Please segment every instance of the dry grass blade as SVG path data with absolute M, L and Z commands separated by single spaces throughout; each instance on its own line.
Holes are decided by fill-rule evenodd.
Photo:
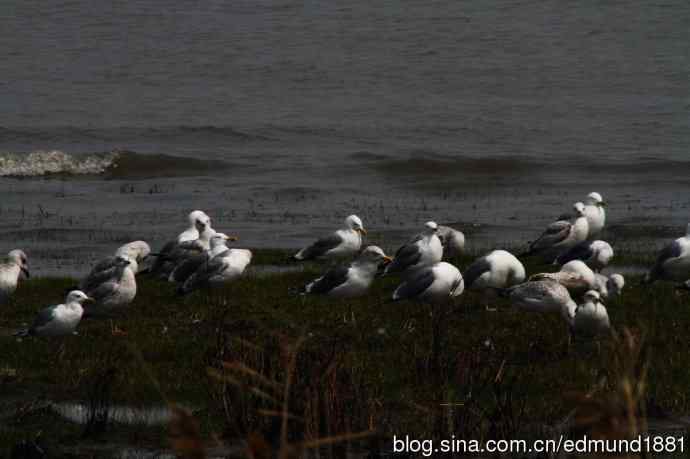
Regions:
M 228 375 L 222 373 L 215 369 L 211 368 L 207 368 L 207 374 L 212 377 L 221 381 L 229 383 L 238 387 L 245 388 L 251 393 L 259 397 L 272 402 L 279 405 L 281 402 L 271 395 L 267 393 L 256 387 L 249 387 L 242 382 L 235 379 Z
M 375 433 L 372 431 L 364 431 L 366 432 L 353 433 L 337 435 L 305 442 L 299 444 L 298 447 L 302 449 L 311 449 L 320 447 L 332 444 L 339 443 L 347 441 L 358 440 L 372 436 Z
M 237 361 L 235 362 L 231 362 L 223 361 L 222 365 L 225 369 L 238 372 L 243 373 L 255 379 L 262 384 L 275 389 L 279 390 L 283 390 L 283 385 L 277 382 L 268 379 L 256 371 L 248 367 L 242 363 Z
M 172 414 L 169 426 L 169 436 L 173 450 L 179 458 L 192 459 L 204 459 L 207 455 L 204 447 L 198 422 L 191 413 L 184 409 L 173 404 L 170 408 Z

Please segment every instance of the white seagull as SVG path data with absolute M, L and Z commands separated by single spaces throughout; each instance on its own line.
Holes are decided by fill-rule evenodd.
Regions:
M 575 309 L 569 308 L 566 319 L 570 327 L 571 332 L 574 336 L 592 339 L 604 334 L 610 330 L 610 323 L 608 314 L 605 306 L 601 302 L 600 295 L 597 291 L 591 290 L 584 294 L 584 304 L 578 305 Z
M 464 290 L 464 285 L 463 278 L 459 270 L 451 264 L 446 262 L 440 262 L 431 266 L 427 266 L 419 269 L 412 273 L 394 292 L 392 296 L 393 301 L 410 299 L 414 299 L 429 303 L 444 303 L 462 294 Z
M 610 244 L 602 240 L 595 240 L 593 241 L 584 241 L 576 245 L 566 252 L 557 257 L 555 263 L 561 265 L 573 260 L 580 260 L 586 263 L 592 269 L 597 272 L 601 271 L 605 267 L 609 264 L 614 255 L 614 251 Z
M 430 221 L 425 224 L 424 231 L 398 249 L 392 261 L 386 268 L 385 273 L 402 273 L 405 275 L 412 273 L 418 269 L 434 265 L 442 261 L 443 253 L 443 248 L 440 240 L 437 234 L 438 230 L 438 226 L 434 221 Z
M 80 290 L 72 290 L 67 295 L 64 304 L 47 307 L 39 312 L 30 328 L 18 332 L 15 336 L 59 336 L 74 334 L 77 326 L 81 320 L 83 313 L 82 303 L 94 301 Z
M 589 233 L 588 237 L 591 238 L 599 234 L 605 226 L 606 216 L 605 208 L 606 204 L 600 194 L 596 192 L 589 193 L 585 200 L 585 215 L 587 219 L 589 227 Z
M 366 247 L 354 261 L 348 266 L 339 266 L 328 270 L 325 274 L 306 285 L 300 290 L 304 294 L 322 294 L 334 297 L 356 297 L 366 294 L 380 268 L 392 260 L 386 255 L 380 247 L 371 245 Z
M 513 255 L 509 252 L 504 250 L 494 250 L 488 254 L 474 261 L 467 269 L 463 275 L 465 282 L 465 287 L 469 290 L 481 290 L 493 288 L 507 288 L 524 282 L 526 277 L 526 272 L 522 263 Z
M 361 219 L 355 215 L 349 215 L 344 222 L 344 228 L 338 230 L 328 236 L 319 239 L 309 246 L 302 249 L 293 256 L 294 260 L 301 261 L 322 258 L 335 258 L 352 256 L 358 253 L 362 246 L 362 238 L 366 233 Z
M 657 280 L 666 280 L 683 282 L 690 278 L 690 224 L 688 224 L 685 236 L 677 239 L 663 248 L 660 252 L 654 265 L 645 278 L 645 283 L 652 283 Z
M 550 224 L 542 235 L 535 241 L 531 243 L 528 251 L 522 255 L 541 255 L 545 260 L 552 261 L 560 254 L 570 249 L 579 243 L 587 239 L 588 235 L 588 222 L 584 212 L 585 207 L 583 203 L 579 202 L 573 205 L 576 215 L 573 221 L 560 220 Z
M 27 279 L 30 277 L 28 266 L 28 262 L 26 254 L 22 250 L 16 249 L 9 252 L 4 262 L 0 266 L 0 304 L 6 304 L 16 289 L 20 280 Z
M 600 293 L 601 298 L 605 300 L 614 299 L 620 295 L 625 285 L 625 280 L 623 275 L 615 273 L 608 276 L 598 273 L 595 276 L 595 283 L 596 285 L 594 289 Z
M 465 252 L 465 237 L 462 232 L 448 226 L 439 225 L 437 234 L 442 244 L 444 257 L 449 258 L 460 256 Z
M 237 278 L 242 275 L 252 259 L 252 253 L 249 249 L 228 249 L 216 255 L 207 262 L 203 264 L 179 286 L 177 290 L 178 294 L 184 295 L 190 293 L 195 290 L 205 287 L 215 287 Z
M 200 237 L 200 233 L 204 231 L 206 228 L 211 227 L 211 219 L 206 213 L 200 210 L 193 210 L 188 216 L 189 227 L 184 231 L 178 235 L 176 239 L 177 243 L 181 243 L 189 241 L 194 241 Z

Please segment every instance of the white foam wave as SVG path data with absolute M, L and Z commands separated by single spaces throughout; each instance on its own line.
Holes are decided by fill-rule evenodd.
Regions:
M 91 175 L 101 174 L 112 165 L 118 156 L 118 152 L 78 155 L 74 155 L 58 150 L 45 151 L 39 150 L 27 154 L 9 153 L 0 153 L 0 176 L 34 177 L 52 174 Z

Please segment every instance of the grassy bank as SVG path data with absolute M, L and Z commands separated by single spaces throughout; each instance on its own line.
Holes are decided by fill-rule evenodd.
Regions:
M 176 403 L 191 407 L 205 444 L 234 444 L 247 438 L 256 450 L 276 448 L 284 431 L 290 444 L 304 444 L 345 433 L 374 432 L 354 442 L 363 448 L 390 448 L 389 435 L 406 434 L 418 438 L 507 438 L 546 434 L 545 426 L 555 426 L 583 402 L 582 394 L 614 401 L 622 371 L 617 363 L 622 355 L 631 361 L 625 377 L 646 382 L 639 406 L 658 413 L 685 414 L 690 410 L 690 358 L 686 338 L 690 323 L 690 297 L 676 295 L 671 284 L 640 287 L 639 279 L 629 278 L 623 297 L 606 305 L 616 330 L 630 329 L 630 339 L 608 339 L 600 343 L 574 343 L 569 349 L 567 328 L 559 317 L 520 313 L 496 299 L 497 312 L 486 311 L 477 295 L 466 293 L 450 308 L 438 309 L 410 302 L 388 303 L 396 278 L 380 279 L 366 298 L 338 301 L 320 297 L 301 297 L 288 292 L 318 275 L 323 267 L 311 264 L 296 272 L 251 274 L 219 290 L 177 297 L 171 284 L 141 278 L 137 297 L 127 317 L 116 322 L 128 333 L 126 337 L 111 337 L 109 322 L 83 321 L 78 334 L 61 340 L 0 338 L 0 416 L 0 447 L 5 451 L 18 442 L 39 435 L 53 447 L 76 445 L 86 440 L 112 440 L 157 446 L 169 444 L 167 427 L 147 428 L 99 424 L 97 419 L 86 425 L 70 424 L 42 406 L 41 401 L 85 401 L 95 409 L 120 404 L 139 406 Z M 12 303 L 0 309 L 0 327 L 6 332 L 32 320 L 35 312 L 49 301 L 61 301 L 64 290 L 75 283 L 73 279 L 36 279 L 23 284 Z M 261 265 L 284 265 L 287 251 L 260 251 L 254 261 Z M 555 269 L 550 266 L 527 265 L 530 273 Z M 455 262 L 465 268 L 472 256 Z M 284 427 L 284 409 L 290 414 Z

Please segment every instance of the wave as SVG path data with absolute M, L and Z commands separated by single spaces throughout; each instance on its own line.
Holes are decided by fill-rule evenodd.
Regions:
M 74 176 L 99 176 L 112 179 L 170 177 L 209 175 L 221 173 L 234 166 L 223 161 L 207 160 L 158 154 L 142 154 L 125 150 L 117 150 L 109 152 L 84 154 L 72 154 L 57 150 L 44 151 L 40 150 L 26 154 L 18 153 L 0 153 L 0 177 L 23 177 Z

